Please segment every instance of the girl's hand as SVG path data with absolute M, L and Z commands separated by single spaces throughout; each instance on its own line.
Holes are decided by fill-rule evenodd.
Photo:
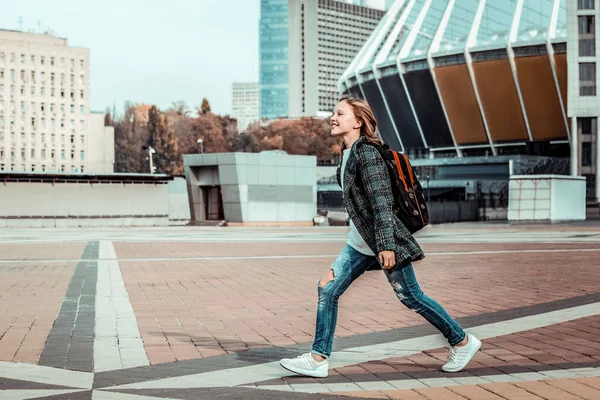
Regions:
M 380 252 L 378 257 L 380 262 L 383 267 L 383 268 L 388 269 L 393 268 L 395 265 L 395 255 L 394 251 L 385 250 Z

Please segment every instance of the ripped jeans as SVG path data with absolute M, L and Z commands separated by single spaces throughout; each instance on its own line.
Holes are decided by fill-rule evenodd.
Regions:
M 331 267 L 335 277 L 322 288 L 319 280 L 318 292 L 319 296 L 315 338 L 312 349 L 312 353 L 326 357 L 331 355 L 338 311 L 338 300 L 352 282 L 365 272 L 372 265 L 379 262 L 377 257 L 362 254 L 347 244 Z M 437 302 L 424 294 L 419 287 L 412 265 L 401 268 L 383 270 L 398 298 L 406 307 L 413 310 L 422 316 L 443 334 L 451 346 L 455 345 L 463 341 L 466 335 L 462 329 Z

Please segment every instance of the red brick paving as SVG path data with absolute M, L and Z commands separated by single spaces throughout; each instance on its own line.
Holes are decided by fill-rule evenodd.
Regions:
M 135 243 L 123 242 L 113 242 L 118 257 L 122 259 L 139 258 L 143 259 L 156 258 L 181 258 L 198 257 L 259 256 L 328 255 L 338 254 L 344 245 L 343 243 L 324 243 L 320 242 L 312 243 L 226 243 L 152 242 Z M 598 243 L 508 243 L 420 243 L 426 254 L 430 252 L 487 251 L 549 250 L 554 249 L 596 249 L 600 247 Z
M 21 263 L 13 265 L 0 264 L 0 272 L 2 276 L 0 280 L 0 361 L 10 361 L 36 364 L 44 347 L 48 335 L 52 327 L 75 269 L 75 263 L 61 265 L 57 264 L 48 265 L 29 263 Z
M 66 260 L 76 260 L 80 259 L 86 245 L 85 241 L 80 243 L 46 243 L 24 244 L 0 244 L 0 260 Z
M 327 271 L 334 257 L 322 258 L 173 261 L 120 261 L 121 268 L 143 339 L 147 343 L 150 362 L 157 363 L 193 357 L 209 357 L 261 346 L 278 346 L 311 342 L 314 328 L 317 280 Z M 416 270 L 423 290 L 436 299 L 455 317 L 466 316 L 542 303 L 597 292 L 600 279 L 600 252 L 566 252 L 562 253 L 483 254 L 431 256 L 416 264 Z M 397 300 L 381 272 L 365 273 L 340 300 L 340 313 L 336 333 L 338 337 L 378 331 L 424 323 L 420 316 L 404 308 Z M 254 243 L 244 246 L 230 245 L 228 255 L 318 253 L 311 245 Z M 170 251 L 169 245 L 148 247 L 151 255 L 171 257 L 180 251 L 187 255 L 212 251 L 212 255 L 222 253 L 215 244 L 185 244 L 174 244 L 177 251 Z M 437 245 L 429 245 L 430 250 L 446 251 L 450 248 L 474 250 L 492 248 L 498 250 L 547 248 L 555 245 L 521 244 L 493 244 Z M 139 255 L 142 244 L 119 243 L 117 249 L 120 257 Z M 322 244 L 320 251 L 328 252 L 339 251 L 341 245 Z M 578 248 L 582 244 L 572 245 L 562 244 L 562 248 Z

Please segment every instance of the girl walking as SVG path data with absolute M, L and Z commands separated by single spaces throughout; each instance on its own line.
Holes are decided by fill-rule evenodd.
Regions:
M 380 153 L 374 146 L 382 145 L 376 134 L 376 120 L 368 103 L 362 99 L 343 95 L 336 107 L 330 121 L 331 135 L 341 137 L 344 143 L 343 160 L 337 171 L 337 179 L 343 191 L 344 203 L 350 218 L 350 230 L 346 245 L 318 285 L 318 305 L 315 337 L 311 352 L 292 359 L 281 359 L 280 364 L 286 369 L 298 374 L 314 377 L 328 377 L 328 360 L 331 354 L 338 313 L 338 299 L 353 282 L 367 270 L 382 269 L 401 303 L 421 315 L 444 335 L 450 346 L 449 360 L 442 368 L 445 372 L 457 372 L 463 369 L 481 347 L 481 341 L 470 334 L 466 334 L 439 304 L 421 291 L 411 263 L 425 257 L 422 250 L 412 235 L 392 211 L 394 203 L 390 178 L 386 165 Z

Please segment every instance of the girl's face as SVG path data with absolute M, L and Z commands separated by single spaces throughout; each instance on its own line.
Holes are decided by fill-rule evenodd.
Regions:
M 345 101 L 340 101 L 337 105 L 332 116 L 331 116 L 330 120 L 331 136 L 341 136 L 353 131 L 360 129 L 360 122 L 356 118 L 354 114 L 351 106 Z

